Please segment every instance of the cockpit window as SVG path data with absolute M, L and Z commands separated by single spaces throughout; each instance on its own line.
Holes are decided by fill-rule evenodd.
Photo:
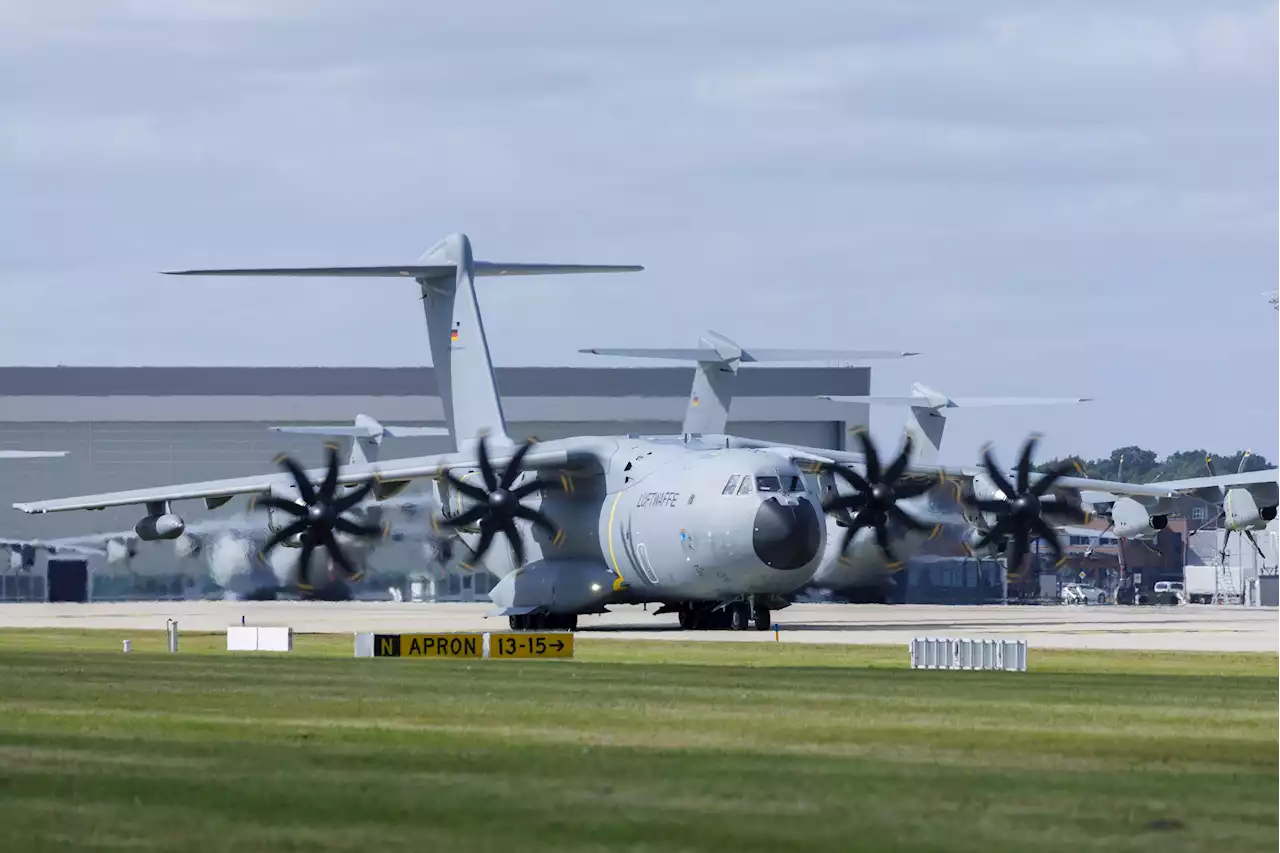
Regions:
M 769 492 L 782 492 L 782 484 L 780 478 L 776 476 L 756 476 L 755 481 L 757 491 L 762 493 Z
M 752 491 L 752 480 L 750 476 L 744 476 L 737 494 L 741 495 L 750 494 Z
M 740 479 L 739 475 L 732 475 L 722 490 L 722 495 L 730 495 L 734 494 Z
M 789 493 L 797 493 L 805 491 L 803 482 L 800 476 L 796 475 L 792 475 L 788 477 L 788 486 L 786 490 Z

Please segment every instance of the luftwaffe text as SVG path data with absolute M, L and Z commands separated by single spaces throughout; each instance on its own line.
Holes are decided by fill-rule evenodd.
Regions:
M 640 494 L 636 506 L 643 508 L 662 507 L 676 507 L 680 492 L 649 492 Z

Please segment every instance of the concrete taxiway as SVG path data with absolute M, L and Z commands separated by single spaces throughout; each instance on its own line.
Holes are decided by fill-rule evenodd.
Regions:
M 1280 650 L 1280 620 L 1276 609 L 1204 606 L 1163 607 L 1083 606 L 967 606 L 798 604 L 776 613 L 780 642 L 879 645 L 904 645 L 917 636 L 1026 639 L 1032 648 L 1067 648 L 1239 652 Z M 492 605 L 455 603 L 178 601 L 74 604 L 0 604 L 0 628 L 78 628 L 132 630 L 162 630 L 169 619 L 177 620 L 181 631 L 220 631 L 244 619 L 247 624 L 288 626 L 300 633 L 352 633 L 366 631 L 393 633 L 506 630 L 506 619 L 484 617 Z M 616 608 L 608 614 L 580 618 L 579 635 L 611 639 L 774 642 L 774 632 L 680 631 L 673 615 L 655 616 L 637 606 Z

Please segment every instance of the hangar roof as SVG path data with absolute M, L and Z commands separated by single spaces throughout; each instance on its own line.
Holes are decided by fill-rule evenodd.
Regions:
M 58 367 L 0 367 L 0 421 L 133 421 L 348 420 L 359 410 L 382 419 L 439 421 L 442 417 L 435 375 L 431 367 Z M 509 421 L 602 421 L 665 418 L 680 420 L 691 389 L 693 366 L 685 367 L 499 367 L 494 370 Z M 851 411 L 814 398 L 818 395 L 862 395 L 870 392 L 869 367 L 747 367 L 740 370 L 732 420 L 852 421 Z

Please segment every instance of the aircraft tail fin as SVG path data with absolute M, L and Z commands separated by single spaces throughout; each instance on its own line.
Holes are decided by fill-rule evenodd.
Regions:
M 500 444 L 509 443 L 474 285 L 475 277 L 575 274 L 642 271 L 639 265 L 600 265 L 485 262 L 474 260 L 469 239 L 458 232 L 447 237 L 425 252 L 415 263 L 404 265 L 197 269 L 166 271 L 174 275 L 346 277 L 382 277 L 415 279 L 422 294 L 432 358 L 447 424 L 459 450 L 467 450 L 482 435 L 488 435 Z
M 377 461 L 379 447 L 384 437 L 397 438 L 443 436 L 449 435 L 448 429 L 437 427 L 386 426 L 369 416 L 359 413 L 352 424 L 340 425 L 288 425 L 267 427 L 271 431 L 294 434 L 305 434 L 332 437 L 350 437 L 352 441 L 348 456 L 348 464 L 363 464 Z
M 903 430 L 905 436 L 912 437 L 913 449 L 912 460 L 920 465 L 936 464 L 946 426 L 946 410 L 960 408 L 1021 407 L 1025 406 L 1087 403 L 1092 398 L 1072 397 L 972 397 L 952 398 L 918 382 L 913 383 L 910 396 L 827 396 L 822 398 L 836 402 L 881 405 L 899 405 L 909 407 Z
M 738 366 L 744 363 L 772 363 L 830 361 L 858 361 L 909 357 L 918 353 L 886 350 L 772 349 L 757 349 L 747 350 L 719 333 L 709 330 L 700 337 L 698 348 L 592 348 L 579 351 L 591 354 L 694 362 L 695 366 L 693 385 L 682 425 L 682 432 L 686 434 L 723 434 L 726 430 Z

